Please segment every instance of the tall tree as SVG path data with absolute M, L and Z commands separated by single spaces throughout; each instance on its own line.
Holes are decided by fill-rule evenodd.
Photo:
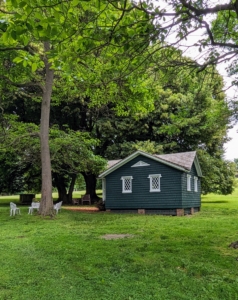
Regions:
M 131 114 L 128 116 L 118 116 L 115 112 L 113 103 L 99 108 L 90 107 L 90 99 L 85 99 L 81 102 L 76 99 L 70 104 L 66 108 L 58 107 L 62 113 L 57 112 L 67 119 L 75 120 L 71 126 L 78 126 L 85 131 L 91 132 L 91 136 L 98 138 L 101 142 L 95 149 L 95 153 L 107 158 L 112 159 L 123 158 L 138 149 L 154 153 L 168 153 L 182 151 L 188 151 L 202 149 L 222 166 L 223 144 L 227 141 L 226 134 L 231 113 L 225 99 L 224 93 L 222 92 L 223 84 L 221 76 L 216 72 L 198 73 L 185 68 L 178 70 L 171 68 L 159 68 L 163 63 L 157 55 L 154 59 L 155 63 L 150 65 L 149 72 L 154 69 L 151 78 L 155 83 L 157 94 L 154 101 L 154 111 L 146 114 Z M 233 181 L 226 182 L 227 177 L 224 181 L 229 187 L 227 190 L 232 191 Z M 96 178 L 95 174 L 87 174 L 92 178 Z M 214 187 L 210 184 L 210 190 L 215 191 Z M 170 49 L 170 56 L 175 52 Z M 228 165 L 224 164 L 224 168 L 229 167 Z
M 2 72 L 1 78 L 10 84 L 17 87 L 37 87 L 41 93 L 41 108 L 40 131 L 41 153 L 42 185 L 41 193 L 42 197 L 40 211 L 42 215 L 53 215 L 52 188 L 52 182 L 49 140 L 49 122 L 51 98 L 54 82 L 54 77 L 63 72 L 66 79 L 70 82 L 71 74 L 71 66 L 77 62 L 79 66 L 78 71 L 83 67 L 88 70 L 94 70 L 95 65 L 90 67 L 90 60 L 87 60 L 87 55 L 92 52 L 97 58 L 97 51 L 114 43 L 118 49 L 120 56 L 124 50 L 145 48 L 144 38 L 152 26 L 145 14 L 131 9 L 126 12 L 127 2 L 117 3 L 116 7 L 108 1 L 90 1 L 90 3 L 77 0 L 67 1 L 31 0 L 20 1 L 8 0 L 1 4 L 1 37 L 0 52 L 14 52 L 14 59 L 9 62 L 13 64 L 22 64 L 28 76 L 20 76 L 14 70 L 6 74 Z M 84 91 L 100 103 L 103 94 L 101 85 L 96 90 L 93 97 L 88 88 Z M 96 78 L 96 73 L 92 72 L 91 79 Z M 131 56 L 129 63 L 134 60 Z M 122 6 L 124 11 L 119 12 Z M 124 24 L 120 26 L 123 19 Z

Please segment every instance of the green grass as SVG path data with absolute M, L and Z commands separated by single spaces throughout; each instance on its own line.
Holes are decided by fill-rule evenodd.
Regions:
M 0 196 L 0 206 L 4 206 L 9 205 L 9 204 L 11 201 L 17 204 L 21 203 L 20 202 L 19 200 L 20 196 L 18 195 L 11 195 L 9 196 Z M 77 191 L 73 193 L 73 198 L 81 198 L 83 194 L 84 195 L 85 195 L 85 191 Z M 57 201 L 58 197 L 58 193 L 57 192 L 53 192 L 55 193 L 52 193 L 52 198 L 53 196 L 54 201 Z M 97 195 L 100 197 L 102 197 L 102 190 L 97 190 Z M 41 198 L 41 194 L 37 194 L 36 193 L 35 198 L 40 200 Z
M 115 299 L 119 300 L 176 299 L 238 299 L 238 249 L 228 248 L 229 243 L 238 240 L 238 189 L 232 196 L 210 195 L 203 197 L 202 211 L 192 216 L 177 217 L 102 213 L 90 213 L 62 210 L 54 220 L 44 219 L 36 215 L 28 215 L 28 206 L 20 206 L 22 215 L 9 218 L 9 202 L 16 198 L 5 197 L 0 200 L 0 223 L 1 228 L 0 251 L 1 262 L 0 273 L 0 299 L 45 300 L 63 299 L 102 300 Z M 115 240 L 105 240 L 101 237 L 106 234 L 122 234 L 133 234 L 135 237 Z

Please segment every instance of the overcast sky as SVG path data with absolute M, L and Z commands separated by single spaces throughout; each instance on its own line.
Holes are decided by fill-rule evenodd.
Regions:
M 179 44 L 179 48 L 183 51 L 186 56 L 189 56 L 196 60 L 203 58 L 203 53 L 198 52 L 198 47 L 187 47 L 194 45 L 201 37 L 204 32 L 200 30 L 195 32 L 194 34 L 190 34 L 187 41 L 183 41 Z M 226 150 L 225 155 L 225 159 L 233 161 L 235 157 L 238 158 L 238 124 L 232 129 L 228 131 L 228 137 L 232 138 L 229 142 L 224 145 L 224 149 Z M 223 63 L 217 66 L 217 69 L 224 79 L 225 87 L 226 88 L 230 87 L 232 79 L 228 75 L 226 71 L 227 64 Z M 234 99 L 234 97 L 238 96 L 238 88 L 234 88 L 227 89 L 226 93 L 227 97 L 227 101 Z M 221 4 L 229 3 L 229 0 L 210 0 L 209 3 L 214 5 Z M 154 2 L 161 6 L 162 9 L 162 3 L 165 9 L 170 11 L 170 6 L 162 0 Z M 176 35 L 176 31 L 172 33 L 174 34 L 170 34 L 168 42 L 172 42 L 176 40 L 175 35 Z M 206 19 L 209 23 L 213 18 L 210 14 Z
M 233 158 L 238 158 L 238 132 L 237 134 L 238 129 L 238 125 L 236 125 L 233 129 L 229 130 L 228 135 L 228 136 L 232 138 L 232 140 L 225 144 L 224 148 L 226 149 L 225 158 L 232 161 L 235 159 Z

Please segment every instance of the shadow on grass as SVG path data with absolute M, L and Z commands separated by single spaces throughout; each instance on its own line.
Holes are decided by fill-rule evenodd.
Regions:
M 228 203 L 229 201 L 222 200 L 219 200 L 215 201 L 202 201 L 202 203 Z

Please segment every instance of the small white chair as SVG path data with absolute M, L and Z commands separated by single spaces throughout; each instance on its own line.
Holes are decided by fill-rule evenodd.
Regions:
M 31 205 L 31 207 L 29 207 L 29 211 L 28 214 L 32 214 L 34 209 L 35 209 L 39 210 L 40 204 L 39 202 L 32 202 Z
M 10 203 L 10 216 L 13 216 L 18 213 L 19 215 L 20 213 L 20 208 L 17 207 L 15 203 L 11 202 Z
M 58 212 L 61 208 L 62 203 L 64 201 L 62 201 L 58 203 L 57 202 L 54 206 L 55 211 L 56 209 L 56 215 Z

